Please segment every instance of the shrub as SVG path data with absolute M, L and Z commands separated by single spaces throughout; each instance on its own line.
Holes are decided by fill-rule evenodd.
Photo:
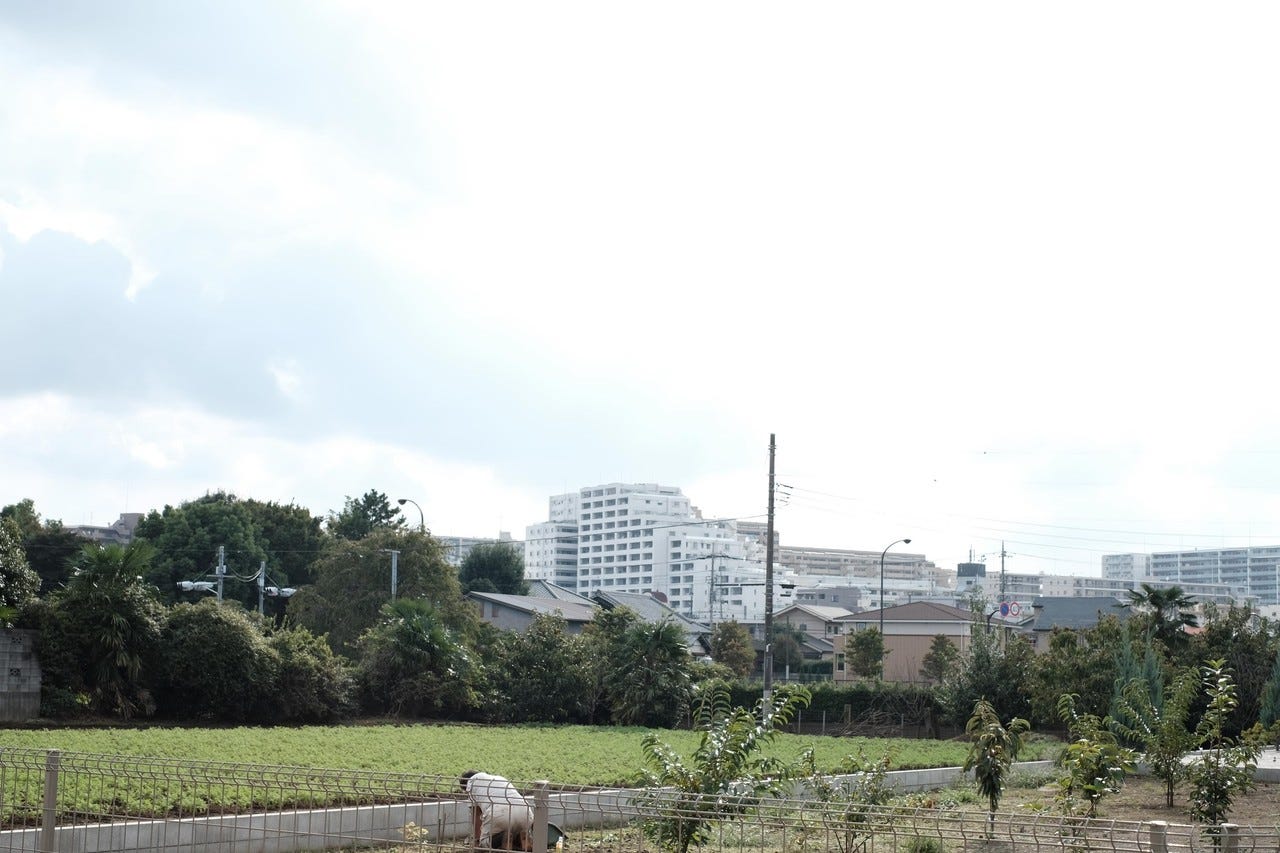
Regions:
M 963 769 L 974 772 L 979 791 L 989 804 L 988 835 L 992 834 L 995 814 L 1011 767 L 1016 758 L 1030 725 L 1023 719 L 1014 717 L 1007 726 L 1002 724 L 993 706 L 984 699 L 978 699 L 965 730 L 973 741 Z
M 653 791 L 645 803 L 653 814 L 644 824 L 644 832 L 665 848 L 676 853 L 686 853 L 690 844 L 701 845 L 709 839 L 712 824 L 749 810 L 762 795 L 782 793 L 784 783 L 800 773 L 801 762 L 787 764 L 759 752 L 809 699 L 807 690 L 785 686 L 776 691 L 774 703 L 767 708 L 762 701 L 754 711 L 730 705 L 730 692 L 722 687 L 705 693 L 694 713 L 694 725 L 702 733 L 690 764 L 652 732 L 642 739 L 643 756 L 652 769 L 644 773 L 649 786 L 675 788 L 675 801 L 665 792 Z
M 1227 723 L 1238 704 L 1235 685 L 1222 660 L 1214 660 L 1202 667 L 1202 682 L 1209 701 L 1197 730 L 1203 752 L 1188 766 L 1187 773 L 1190 785 L 1191 818 L 1207 825 L 1206 833 L 1215 838 L 1219 825 L 1226 819 L 1236 794 L 1246 792 L 1253 787 L 1256 763 L 1260 750 L 1258 737 L 1249 732 L 1237 739 L 1225 734 Z
M 354 682 L 353 675 L 344 659 L 334 654 L 326 640 L 301 627 L 274 632 L 267 641 L 279 660 L 278 676 L 273 688 L 273 699 L 278 712 L 277 721 L 295 723 L 326 723 L 348 715 L 354 708 Z
M 233 722 L 277 720 L 276 686 L 280 668 L 280 656 L 269 644 L 257 619 L 235 605 L 208 599 L 194 605 L 182 604 L 173 608 L 163 635 L 166 681 L 161 692 L 160 703 L 162 713 L 175 717 Z
M 1096 715 L 1078 713 L 1075 706 L 1076 695 L 1064 694 L 1059 701 L 1059 715 L 1069 728 L 1069 740 L 1059 757 L 1058 763 L 1065 773 L 1058 781 L 1059 791 L 1057 798 L 1066 816 L 1079 815 L 1082 809 L 1087 817 L 1095 817 L 1098 803 L 1107 795 L 1118 792 L 1126 775 L 1135 769 L 1134 752 L 1120 744 L 1118 738 L 1106 727 L 1111 721 L 1109 717 L 1100 720 Z
M 420 600 L 398 599 L 383 606 L 378 624 L 368 630 L 358 641 L 361 703 L 366 710 L 400 716 L 452 716 L 464 713 L 474 706 L 476 698 L 474 686 L 477 675 L 470 652 L 429 603 Z

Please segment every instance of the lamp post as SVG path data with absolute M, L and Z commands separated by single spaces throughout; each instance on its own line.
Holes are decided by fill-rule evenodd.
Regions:
M 885 557 L 890 549 L 897 544 L 911 544 L 911 538 L 904 538 L 891 543 L 883 550 L 880 560 L 880 582 L 879 605 L 879 630 L 882 647 L 887 651 L 887 646 L 885 642 L 884 625 L 884 611 L 885 607 L 884 596 Z M 884 665 L 884 657 L 881 661 L 881 677 L 883 677 Z
M 396 501 L 402 507 L 407 503 L 413 504 L 418 511 L 420 516 L 420 532 L 425 533 L 425 516 L 421 508 L 416 501 L 411 499 L 401 498 Z

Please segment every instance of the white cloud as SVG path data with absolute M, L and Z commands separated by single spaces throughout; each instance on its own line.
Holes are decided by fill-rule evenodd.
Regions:
M 130 295 L 170 274 L 195 279 L 213 299 L 247 273 L 305 282 L 311 265 L 359 252 L 358 286 L 305 299 L 373 303 L 399 335 L 420 339 L 432 365 L 405 370 L 407 395 L 445 375 L 518 431 L 550 437 L 500 470 L 444 458 L 433 423 L 374 441 L 387 415 L 344 382 L 313 380 L 296 347 L 265 351 L 255 364 L 293 404 L 329 393 L 368 418 L 344 435 L 305 440 L 167 404 L 157 419 L 133 409 L 119 423 L 72 400 L 22 397 L 0 411 L 46 423 L 47 432 L 0 433 L 18 457 L 71 446 L 70 459 L 99 448 L 112 464 L 69 470 L 56 490 L 46 468 L 22 468 L 54 503 L 98 489 L 162 505 L 218 486 L 336 509 L 344 494 L 394 486 L 424 505 L 432 529 L 482 531 L 541 520 L 546 493 L 616 476 L 676 483 L 712 515 L 763 511 L 763 442 L 779 433 L 781 479 L 798 487 L 780 521 L 789 542 L 867 547 L 908 534 L 943 563 L 1012 539 L 1014 552 L 1061 554 L 1075 569 L 1114 547 L 1069 531 L 1130 521 L 1151 539 L 1263 524 L 1275 501 L 1223 474 L 1243 450 L 1271 449 L 1280 406 L 1268 393 L 1280 186 L 1280 118 L 1265 109 L 1280 62 L 1270 44 L 1276 11 L 1257 5 L 1217 14 L 1147 5 L 1078 7 L 1068 14 L 1018 3 L 914 8 L 818 4 L 786 12 L 748 4 L 458 6 L 335 4 L 332 8 L 371 66 L 395 84 L 408 127 L 432 129 L 401 147 L 421 151 L 421 163 L 391 162 L 331 127 L 209 101 L 167 78 L 124 90 L 90 58 L 40 56 L 9 33 L 0 52 L 0 223 L 22 241 L 47 228 L 113 244 L 131 260 Z M 388 329 L 349 324 L 354 374 L 386 370 Z M 567 482 L 516 488 L 533 456 L 565 459 Z M 756 446 L 751 459 L 700 467 L 696 449 Z M 290 319 L 302 331 L 314 312 L 302 297 Z M 597 458 L 580 459 L 583 442 L 605 430 Z M 470 450 L 469 460 L 502 457 L 497 446 Z M 93 427 L 131 440 L 108 449 Z M 597 400 L 612 425 L 582 415 Z M 67 419 L 45 422 L 40 407 L 60 409 Z M 548 401 L 534 421 L 526 400 Z M 693 461 L 670 458 L 691 443 Z M 462 350 L 447 336 L 483 344 Z
M 43 515 L 75 523 L 114 512 L 147 511 L 220 489 L 256 499 L 298 503 L 318 515 L 341 508 L 344 495 L 358 496 L 370 488 L 419 501 L 430 529 L 441 534 L 494 536 L 502 525 L 522 537 L 524 527 L 545 512 L 545 496 L 504 481 L 493 469 L 437 459 L 416 449 L 345 435 L 332 435 L 304 442 L 269 433 L 258 426 L 187 407 L 139 407 L 111 413 L 62 396 L 46 394 L 0 400 L 0 458 L 7 460 L 3 480 L 20 491 L 3 502 L 31 496 Z

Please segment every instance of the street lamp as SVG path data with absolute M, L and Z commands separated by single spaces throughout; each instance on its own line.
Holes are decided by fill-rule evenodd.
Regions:
M 879 605 L 879 630 L 881 643 L 887 650 L 887 645 L 885 645 L 884 622 L 884 611 L 885 607 L 884 596 L 884 586 L 885 558 L 888 551 L 895 545 L 900 543 L 905 544 L 910 544 L 912 540 L 909 537 L 891 542 L 883 551 L 880 560 L 880 582 Z M 883 678 L 884 664 L 884 660 L 882 656 L 881 663 L 881 675 Z
M 421 508 L 415 500 L 402 498 L 397 500 L 397 503 L 402 507 L 407 503 L 413 504 L 418 511 L 420 516 L 420 532 L 425 533 L 425 516 Z

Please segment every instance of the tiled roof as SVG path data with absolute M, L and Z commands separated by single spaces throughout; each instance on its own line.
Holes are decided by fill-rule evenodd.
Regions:
M 957 621 L 968 622 L 973 618 L 970 611 L 952 606 L 930 602 L 912 602 L 883 608 L 885 622 L 906 621 Z M 871 610 L 839 618 L 843 622 L 853 621 L 864 622 L 878 621 L 882 610 Z
M 1114 597 L 1106 596 L 1087 597 L 1043 596 L 1035 599 L 1033 603 L 1035 619 L 1031 630 L 1048 631 L 1055 627 L 1077 629 L 1088 628 L 1097 624 L 1102 615 L 1113 615 L 1123 620 L 1128 618 L 1130 610 Z
M 472 591 L 467 593 L 467 597 L 477 600 L 497 603 L 512 609 L 533 614 L 559 614 L 568 622 L 591 622 L 594 618 L 596 607 L 592 604 L 526 596 Z

